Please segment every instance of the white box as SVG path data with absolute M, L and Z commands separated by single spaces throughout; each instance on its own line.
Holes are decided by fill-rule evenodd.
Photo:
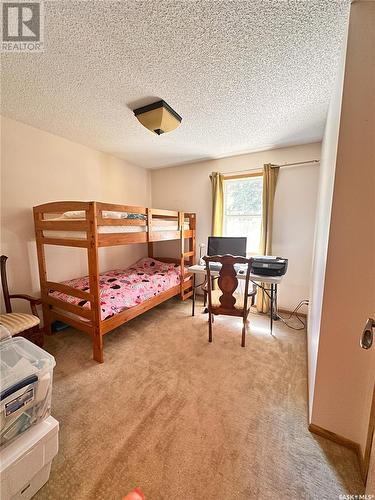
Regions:
M 52 462 L 58 451 L 58 434 L 59 424 L 53 417 L 49 416 L 48 418 L 32 427 L 7 446 L 0 451 L 0 496 L 1 500 L 28 500 L 48 481 Z
M 23 338 L 19 337 L 7 340 L 0 341 L 0 447 L 7 446 L 24 432 L 32 426 L 43 420 L 50 415 L 53 371 L 55 364 L 54 358 L 47 352 Z

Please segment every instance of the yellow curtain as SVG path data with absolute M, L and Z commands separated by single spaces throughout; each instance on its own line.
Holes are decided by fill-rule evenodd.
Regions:
M 224 205 L 224 176 L 220 173 L 216 172 L 212 172 L 210 176 L 211 183 L 212 187 L 212 230 L 211 232 L 212 236 L 222 236 L 223 225 Z
M 261 242 L 259 251 L 260 255 L 272 255 L 272 235 L 274 199 L 279 167 L 274 167 L 270 164 L 263 165 L 263 183 L 262 206 L 262 217 Z M 269 311 L 270 303 L 269 297 L 264 293 L 262 289 L 258 286 L 257 295 L 257 308 L 258 312 L 266 313 Z M 267 286 L 266 284 L 262 283 L 262 286 Z

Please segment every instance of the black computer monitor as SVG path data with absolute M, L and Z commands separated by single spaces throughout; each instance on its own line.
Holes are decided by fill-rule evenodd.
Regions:
M 236 256 L 241 256 L 246 257 L 246 253 L 247 237 L 219 237 L 209 236 L 208 239 L 208 256 L 217 255 L 221 255 L 230 254 Z

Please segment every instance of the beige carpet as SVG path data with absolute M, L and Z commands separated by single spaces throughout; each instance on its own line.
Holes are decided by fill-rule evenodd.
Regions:
M 307 431 L 306 400 L 306 349 L 304 332 L 295 332 L 277 322 L 274 339 L 268 334 L 268 317 L 252 315 L 246 349 L 240 347 L 241 323 L 239 319 L 220 317 L 215 320 L 213 344 L 207 343 L 207 316 L 198 312 L 195 318 L 190 317 L 190 300 L 185 303 L 173 299 L 105 336 L 105 362 L 102 366 L 91 360 L 91 345 L 89 336 L 70 329 L 48 338 L 46 347 L 56 358 L 53 398 L 53 415 L 60 423 L 60 451 L 53 463 L 50 480 L 37 495 L 36 499 L 93 499 L 118 500 L 133 487 L 141 486 L 148 500 L 338 499 L 339 494 L 358 494 L 363 492 L 355 456 L 352 452 L 312 435 Z

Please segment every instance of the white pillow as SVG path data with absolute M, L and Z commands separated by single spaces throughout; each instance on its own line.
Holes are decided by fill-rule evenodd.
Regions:
M 63 214 L 63 218 L 72 219 L 84 219 L 85 217 L 85 211 L 68 211 Z
M 102 211 L 103 218 L 120 219 L 125 219 L 129 216 L 127 212 L 107 211 Z M 85 217 L 85 211 L 69 211 L 64 213 L 62 217 L 64 218 L 71 219 L 84 219 Z
M 126 212 L 108 211 L 104 211 L 102 212 L 103 218 L 107 218 L 118 219 L 127 218 L 127 214 Z

